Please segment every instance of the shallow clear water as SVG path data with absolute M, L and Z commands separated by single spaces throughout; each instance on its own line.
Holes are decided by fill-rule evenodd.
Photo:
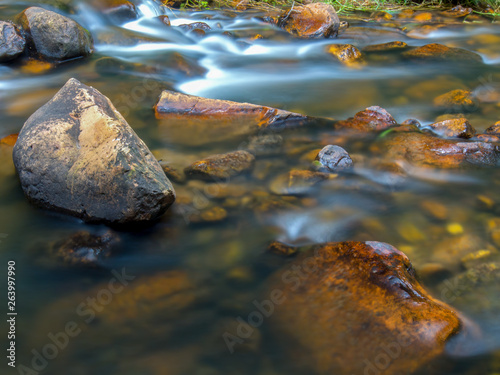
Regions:
M 389 242 L 408 254 L 418 272 L 430 264 L 445 264 L 451 278 L 464 272 L 461 255 L 453 255 L 453 248 L 466 247 L 465 253 L 488 248 L 497 251 L 487 223 L 498 216 L 500 174 L 497 169 L 437 171 L 416 169 L 400 184 L 394 182 L 392 173 L 366 168 L 340 181 L 327 182 L 303 196 L 282 198 L 269 193 L 274 177 L 292 168 L 308 168 L 310 161 L 303 155 L 320 148 L 334 133 L 324 128 L 284 133 L 284 149 L 273 156 L 259 159 L 252 175 L 233 178 L 229 183 L 237 192 L 224 193 L 225 185 L 196 183 L 174 184 L 179 202 L 152 228 L 118 232 L 120 251 L 100 264 L 100 269 L 77 269 L 65 266 L 46 252 L 49 245 L 80 230 L 101 233 L 107 228 L 87 225 L 77 220 L 37 210 L 28 204 L 14 175 L 1 175 L 0 198 L 1 268 L 10 259 L 17 260 L 18 300 L 18 363 L 29 365 L 35 351 L 49 341 L 47 334 L 62 330 L 66 321 L 82 319 L 75 309 L 113 277 L 110 271 L 124 268 L 140 282 L 149 276 L 168 270 L 184 270 L 194 282 L 196 294 L 185 290 L 178 297 L 185 309 L 177 309 L 178 300 L 166 301 L 167 314 L 152 302 L 145 302 L 145 313 L 124 322 L 116 317 L 133 307 L 135 299 L 95 320 L 58 355 L 46 367 L 43 374 L 262 374 L 281 373 L 280 364 L 273 364 L 274 350 L 250 341 L 231 356 L 221 339 L 225 329 L 253 309 L 252 301 L 257 297 L 268 273 L 278 267 L 262 255 L 272 239 L 296 245 L 345 240 L 371 240 Z M 393 56 L 370 60 L 361 70 L 345 67 L 333 60 L 323 50 L 333 40 L 299 40 L 259 20 L 260 12 L 211 11 L 185 12 L 163 8 L 153 1 L 136 2 L 141 16 L 137 21 L 114 25 L 85 2 L 74 3 L 72 17 L 90 30 L 95 40 L 95 53 L 91 58 L 67 63 L 40 74 L 29 73 L 16 64 L 0 66 L 0 137 L 18 132 L 28 117 L 51 98 L 71 76 L 107 95 L 138 134 L 158 156 L 167 152 L 173 164 L 181 168 L 200 157 L 240 148 L 249 138 L 199 146 L 180 143 L 160 130 L 152 108 L 163 88 L 201 96 L 262 104 L 315 116 L 344 119 L 373 104 L 386 108 L 399 122 L 416 117 L 423 125 L 432 123 L 438 114 L 431 104 L 435 96 L 460 87 L 479 93 L 500 93 L 500 24 L 486 21 L 451 24 L 420 39 L 408 37 L 402 28 L 415 28 L 415 22 L 386 23 L 371 20 L 368 14 L 348 15 L 350 28 L 334 42 L 354 44 L 358 47 L 401 39 L 413 47 L 435 42 L 476 51 L 483 57 L 484 64 L 474 65 L 442 63 L 413 64 Z M 480 357 L 489 374 L 500 372 L 499 288 L 486 283 L 450 291 L 437 281 L 424 279 L 424 285 L 439 298 L 461 310 L 485 330 L 484 342 L 468 354 Z M 500 119 L 500 98 L 492 103 L 482 103 L 466 116 L 479 133 Z M 204 38 L 161 24 L 156 16 L 167 14 L 174 26 L 201 20 L 213 28 Z M 229 218 L 219 223 L 193 223 L 200 212 L 216 206 L 225 206 Z M 19 2 L 0 0 L 0 19 L 9 19 L 35 1 Z M 443 220 L 430 220 L 422 202 L 440 202 L 448 212 Z M 359 140 L 346 147 L 351 153 L 366 156 L 372 140 Z M 487 196 L 495 205 L 484 208 L 478 201 L 478 196 Z M 464 366 L 455 373 L 482 373 Z M 222 35 L 228 30 L 234 37 Z

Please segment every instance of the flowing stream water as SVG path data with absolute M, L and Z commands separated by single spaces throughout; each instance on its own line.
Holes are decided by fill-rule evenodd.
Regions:
M 65 266 L 46 251 L 52 244 L 80 230 L 101 234 L 107 228 L 39 210 L 29 205 L 15 176 L 9 175 L 0 180 L 0 268 L 11 258 L 17 262 L 18 330 L 18 363 L 30 364 L 34 350 L 41 350 L 49 333 L 63 329 L 65 321 L 51 318 L 53 309 L 67 309 L 65 319 L 81 319 L 75 308 L 112 278 L 111 270 L 126 269 L 129 274 L 142 277 L 169 270 L 181 270 L 192 277 L 201 297 L 178 295 L 162 307 L 173 312 L 151 311 L 127 324 L 110 324 L 121 319 L 112 316 L 100 335 L 99 314 L 90 329 L 72 340 L 41 374 L 282 374 L 279 364 L 273 363 L 273 348 L 261 349 L 266 333 L 230 355 L 222 338 L 227 326 L 236 325 L 238 316 L 247 317 L 269 271 L 277 267 L 263 256 L 268 243 L 274 240 L 300 246 L 329 241 L 368 240 L 387 242 L 404 251 L 423 275 L 424 285 L 439 299 L 456 307 L 483 328 L 484 342 L 471 349 L 459 374 L 478 373 L 466 365 L 480 359 L 490 375 L 500 372 L 500 289 L 495 282 L 452 284 L 453 277 L 468 271 L 462 256 L 485 249 L 498 259 L 499 240 L 492 237 L 490 223 L 500 216 L 499 169 L 433 170 L 416 168 L 400 182 L 398 174 L 367 168 L 338 183 L 320 185 L 306 195 L 277 198 L 269 190 L 276 176 L 293 168 L 307 169 L 311 162 L 306 156 L 335 137 L 328 129 L 283 132 L 284 146 L 280 151 L 259 161 L 252 175 L 236 177 L 228 183 L 236 188 L 226 193 L 227 184 L 174 183 L 179 202 L 152 228 L 118 232 L 120 251 L 90 270 Z M 112 22 L 84 1 L 72 2 L 67 14 L 88 29 L 95 39 L 95 53 L 89 58 L 69 62 L 37 73 L 15 64 L 0 65 L 0 138 L 19 131 L 28 117 L 56 93 L 71 76 L 97 89 L 110 99 L 156 156 L 171 153 L 171 163 L 181 166 L 211 154 L 236 150 L 249 142 L 248 138 L 198 145 L 205 133 L 186 134 L 181 142 L 160 126 L 152 108 L 163 88 L 199 96 L 260 104 L 320 117 L 344 119 L 369 106 L 378 105 L 390 112 L 399 123 L 409 118 L 418 119 L 423 126 L 433 123 L 439 113 L 433 105 L 434 97 L 455 89 L 468 89 L 485 99 L 465 116 L 480 133 L 500 119 L 500 26 L 490 19 L 448 20 L 446 27 L 419 36 L 417 21 L 378 20 L 365 12 L 340 16 L 351 25 L 338 39 L 302 40 L 262 21 L 263 11 L 181 11 L 167 8 L 152 0 L 136 1 L 139 17 L 132 21 Z M 362 47 L 398 40 L 415 47 L 435 42 L 478 52 L 484 61 L 475 65 L 445 62 L 413 63 L 391 54 L 372 57 L 360 68 L 345 67 L 323 51 L 329 43 L 347 43 Z M 0 0 L 0 19 L 10 19 L 28 6 L 40 4 L 36 1 Z M 199 211 L 224 206 L 229 217 L 216 223 L 198 222 Z M 175 26 L 203 21 L 212 28 L 204 37 Z M 369 157 L 370 141 L 358 140 L 347 149 L 360 157 Z M 442 267 L 444 277 L 426 277 L 431 264 Z M 429 205 L 440 209 L 441 218 L 429 218 Z M 157 18 L 167 14 L 173 27 L 166 26 Z M 130 305 L 117 308 L 116 315 L 134 308 Z M 160 322 L 165 313 L 171 320 L 167 328 Z M 175 315 L 177 302 L 189 306 Z M 199 299 L 196 303 L 183 301 L 187 298 Z

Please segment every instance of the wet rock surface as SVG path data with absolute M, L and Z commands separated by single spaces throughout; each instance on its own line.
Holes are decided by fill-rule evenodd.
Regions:
M 437 135 L 444 138 L 462 138 L 467 139 L 471 138 L 475 135 L 476 131 L 468 121 L 464 118 L 459 118 L 455 119 L 451 119 L 438 122 L 431 124 L 427 128 Z
M 434 44 L 429 44 L 404 52 L 403 55 L 408 58 L 419 61 L 433 60 L 452 61 L 459 63 L 482 63 L 482 59 L 481 56 L 473 52 L 460 48 L 448 47 L 444 45 L 433 43 Z
M 293 35 L 304 38 L 332 37 L 337 35 L 340 25 L 339 19 L 333 6 L 331 5 L 318 2 L 301 6 L 294 6 L 291 10 L 287 11 L 279 18 L 278 23 L 281 27 Z
M 346 170 L 353 168 L 353 162 L 350 156 L 346 150 L 339 146 L 333 145 L 328 145 L 323 148 L 318 154 L 315 159 L 318 163 L 317 167 L 319 171 L 326 172 L 324 171 L 334 172 Z
M 358 373 L 363 374 L 378 370 L 380 356 L 384 349 L 390 346 L 398 355 L 388 357 L 390 364 L 384 367 L 384 374 L 412 373 L 423 368 L 446 351 L 447 344 L 458 336 L 467 334 L 467 325 L 455 310 L 430 296 L 416 280 L 414 271 L 408 259 L 404 254 L 388 244 L 377 242 L 341 242 L 319 245 L 302 255 L 272 277 L 269 286 L 267 297 L 276 298 L 275 313 L 270 317 L 269 328 L 279 340 L 281 346 L 288 358 L 293 358 L 293 366 L 312 368 L 319 374 L 339 373 L 344 374 Z
M 383 131 L 398 124 L 393 117 L 384 109 L 378 106 L 373 106 L 359 112 L 352 118 L 346 120 L 338 121 L 335 125 L 335 129 L 339 130 L 361 132 L 366 132 Z
M 453 111 L 458 112 L 473 110 L 476 106 L 476 102 L 473 97 L 472 92 L 465 90 L 453 90 L 453 91 L 443 94 L 439 96 L 434 99 L 434 105 L 439 108 Z
M 89 32 L 80 25 L 71 19 L 54 12 L 38 7 L 30 7 L 17 16 L 17 21 L 27 37 L 27 49 L 31 55 L 45 59 L 52 60 L 61 61 L 90 55 L 93 51 L 93 39 Z
M 49 250 L 49 253 L 57 259 L 63 264 L 67 266 L 99 267 L 116 252 L 120 242 L 119 236 L 110 230 L 102 234 L 93 234 L 87 231 L 81 231 L 74 234 L 67 238 L 54 243 Z
M 235 151 L 230 153 L 213 155 L 194 163 L 185 169 L 185 174 L 190 178 L 196 178 L 206 180 L 211 180 L 215 181 L 229 178 L 250 170 L 253 166 L 255 159 L 253 155 L 246 151 Z
M 384 155 L 392 160 L 400 160 L 407 161 L 416 166 L 422 166 L 444 168 L 487 167 L 497 166 L 499 162 L 500 150 L 497 145 L 481 142 L 472 142 L 441 139 L 427 134 L 410 132 L 397 134 L 388 137 L 383 143 L 383 148 L 388 152 Z
M 347 44 L 335 44 L 327 46 L 326 51 L 329 54 L 334 57 L 340 62 L 345 65 L 351 67 L 360 67 L 363 63 L 363 56 L 359 50 L 355 46 Z
M 81 83 L 75 79 L 70 79 L 66 84 L 50 101 L 31 116 L 22 128 L 14 150 L 14 161 L 25 194 L 32 203 L 43 208 L 67 213 L 91 222 L 103 222 L 120 224 L 153 220 L 165 212 L 175 199 L 174 190 L 155 158 L 108 99 L 96 90 Z
M 135 4 L 127 0 L 94 0 L 90 1 L 91 6 L 92 6 L 101 12 L 113 22 L 117 22 L 116 23 L 129 21 L 137 19 L 138 16 L 137 11 Z
M 314 119 L 304 115 L 259 105 L 222 100 L 205 98 L 164 90 L 155 106 L 156 117 L 161 120 L 159 124 L 166 136 L 186 144 L 197 145 L 215 141 L 221 141 L 254 133 L 260 129 L 279 130 L 303 126 L 310 123 L 314 123 Z
M 270 191 L 275 194 L 280 195 L 304 195 L 310 193 L 312 187 L 321 182 L 336 177 L 330 175 L 327 173 L 304 170 L 293 170 L 288 173 L 276 177 L 270 184 Z
M 24 38 L 20 33 L 17 27 L 13 24 L 9 22 L 0 21 L 0 63 L 8 62 L 16 58 L 24 52 L 26 42 Z

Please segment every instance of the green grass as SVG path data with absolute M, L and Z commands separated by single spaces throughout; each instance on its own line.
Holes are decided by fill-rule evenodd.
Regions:
M 496 13 L 500 13 L 500 0 L 422 0 L 339 0 L 326 0 L 323 2 L 332 4 L 338 12 L 358 10 L 364 11 L 383 10 L 418 9 L 447 9 L 459 4 L 465 7 L 471 7 L 475 12 L 482 13 L 488 6 Z
M 477 13 L 484 13 L 488 6 L 493 11 L 492 15 L 500 16 L 500 0 L 322 0 L 323 2 L 332 4 L 339 13 L 350 11 L 369 11 L 382 10 L 395 11 L 405 9 L 448 9 L 459 4 L 465 7 L 470 7 Z M 239 3 L 238 0 L 234 1 L 228 0 L 185 0 L 181 7 L 186 8 L 196 8 L 200 9 L 213 8 L 230 8 Z M 242 0 L 240 4 L 245 4 L 247 7 L 256 8 L 290 7 L 293 4 L 300 4 L 302 0 Z

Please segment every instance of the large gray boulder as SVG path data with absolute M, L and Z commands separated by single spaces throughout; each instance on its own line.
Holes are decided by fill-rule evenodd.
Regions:
M 17 22 L 23 30 L 27 39 L 27 46 L 31 55 L 45 59 L 61 61 L 86 56 L 93 52 L 93 40 L 91 34 L 74 20 L 49 10 L 37 7 L 29 7 L 17 16 Z
M 19 31 L 15 25 L 9 22 L 4 21 L 0 21 L 0 63 L 6 62 L 14 59 L 20 55 L 24 51 L 26 43 L 24 37 L 20 35 Z
M 175 200 L 174 189 L 157 161 L 144 143 L 135 133 L 108 98 L 93 88 L 71 78 L 51 100 L 32 115 L 23 126 L 13 152 L 14 163 L 26 196 L 31 202 L 40 207 L 73 215 L 86 221 L 120 224 L 152 220 L 160 216 Z

